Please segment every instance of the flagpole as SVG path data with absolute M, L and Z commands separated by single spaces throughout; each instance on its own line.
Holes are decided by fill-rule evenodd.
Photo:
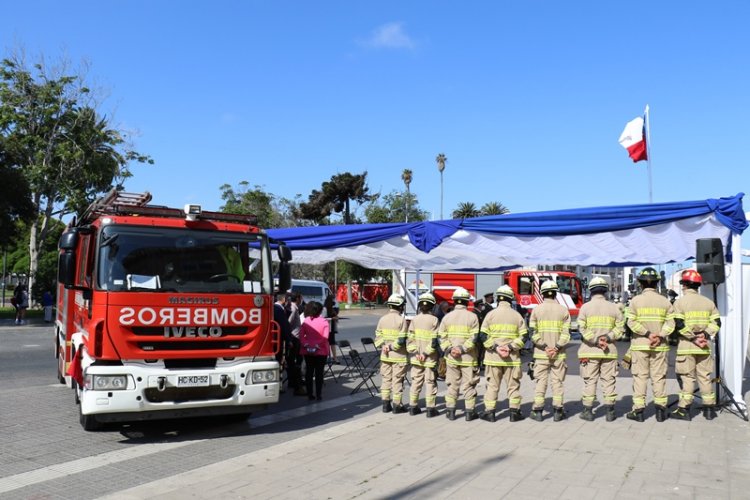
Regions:
M 648 175 L 649 197 L 649 203 L 653 203 L 652 171 L 651 154 L 650 122 L 649 111 L 649 105 L 647 104 L 645 108 L 645 120 L 646 142 L 646 147 L 647 167 Z

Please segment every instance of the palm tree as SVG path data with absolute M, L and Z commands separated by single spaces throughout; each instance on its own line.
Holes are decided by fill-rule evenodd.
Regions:
M 481 215 L 480 210 L 476 208 L 475 204 L 471 202 L 461 202 L 458 206 L 452 213 L 452 218 L 457 219 L 461 219 L 477 217 Z
M 404 169 L 402 173 L 401 177 L 405 185 L 407 193 L 406 199 L 405 210 L 405 222 L 408 222 L 409 211 L 410 191 L 410 184 L 412 180 L 413 172 L 409 169 Z
M 493 215 L 503 215 L 511 212 L 510 210 L 500 202 L 488 202 L 483 205 L 480 211 L 482 216 Z
M 447 157 L 442 152 L 436 156 L 436 161 L 440 175 L 440 185 L 441 189 L 440 196 L 440 218 L 443 219 L 443 172 L 445 168 L 445 164 L 447 161 Z

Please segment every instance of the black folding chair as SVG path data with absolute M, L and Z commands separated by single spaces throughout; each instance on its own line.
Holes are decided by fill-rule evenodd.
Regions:
M 334 380 L 334 382 L 338 383 L 337 375 L 336 374 L 333 369 L 334 364 L 332 356 L 328 355 L 326 362 L 326 367 L 324 373 L 324 378 L 327 373 L 331 374 Z
M 355 375 L 356 377 L 357 373 L 356 370 L 351 361 L 351 356 L 348 352 L 344 352 L 344 349 L 346 349 L 350 352 L 352 348 L 350 342 L 347 340 L 340 340 L 336 342 L 336 346 L 340 354 L 339 358 L 344 362 L 345 366 L 339 374 L 342 378 L 344 376 Z
M 349 353 L 351 358 L 352 364 L 359 375 L 360 381 L 356 387 L 351 391 L 351 395 L 359 392 L 362 388 L 366 388 L 372 397 L 378 395 L 378 389 L 372 377 L 379 373 L 379 369 L 376 367 L 367 366 L 358 351 L 351 349 Z
M 379 365 L 380 355 L 380 351 L 375 345 L 374 339 L 370 337 L 363 337 L 360 339 L 363 346 L 364 351 L 361 355 L 364 362 L 365 366 L 372 366 L 374 367 Z

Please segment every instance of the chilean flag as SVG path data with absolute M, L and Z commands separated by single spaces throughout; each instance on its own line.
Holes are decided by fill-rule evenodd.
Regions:
M 643 117 L 638 117 L 627 123 L 619 139 L 619 143 L 626 149 L 633 162 L 636 162 L 648 159 L 647 154 L 647 146 L 645 126 L 645 122 Z

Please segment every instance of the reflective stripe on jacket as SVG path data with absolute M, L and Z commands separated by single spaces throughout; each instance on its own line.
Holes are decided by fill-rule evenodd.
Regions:
M 590 301 L 582 306 L 578 318 L 578 326 L 581 333 L 582 341 L 578 353 L 578 358 L 611 359 L 618 359 L 617 349 L 613 342 L 621 338 L 624 332 L 624 317 L 620 307 L 612 302 L 607 301 L 604 295 L 598 294 L 592 297 Z M 598 340 L 602 336 L 606 337 L 609 343 L 607 349 L 603 350 L 598 346 Z
M 407 344 L 407 351 L 411 354 L 410 363 L 413 365 L 431 368 L 437 366 L 438 353 L 434 346 L 434 342 L 438 335 L 438 329 L 439 321 L 434 315 L 430 314 L 419 313 L 410 323 Z M 422 363 L 413 356 L 417 354 L 423 354 L 427 356 L 426 360 Z
M 521 366 L 520 351 L 524 344 L 523 338 L 527 333 L 527 328 L 524 319 L 519 313 L 512 309 L 508 302 L 500 301 L 497 307 L 488 313 L 485 317 L 481 327 L 482 332 L 488 335 L 483 345 L 486 349 L 484 360 L 484 366 Z M 496 347 L 509 345 L 512 351 L 508 357 L 503 358 L 496 351 Z
M 671 333 L 675 326 L 675 320 L 682 320 L 683 328 L 678 332 L 680 336 L 677 348 L 677 355 L 710 355 L 710 344 L 703 348 L 698 347 L 694 342 L 697 333 L 704 333 L 712 339 L 718 332 L 720 315 L 713 301 L 699 294 L 695 289 L 685 289 L 683 297 L 676 300 L 673 305 L 673 312 L 663 327 L 664 332 Z
M 543 302 L 533 309 L 529 322 L 529 329 L 533 331 L 531 339 L 535 346 L 533 358 L 538 359 L 549 359 L 543 347 L 560 347 L 559 353 L 551 359 L 566 359 L 566 354 L 564 348 L 570 341 L 570 317 L 568 309 L 553 299 L 545 298 Z
M 669 350 L 669 344 L 663 340 L 659 346 L 651 349 L 648 334 L 655 333 L 663 338 L 667 336 L 662 330 L 667 318 L 672 312 L 672 305 L 668 299 L 659 294 L 653 288 L 647 288 L 631 300 L 627 315 L 627 325 L 633 333 L 630 350 L 635 351 L 664 352 Z
M 398 310 L 394 309 L 390 309 L 385 315 L 380 318 L 376 328 L 374 343 L 377 348 L 381 350 L 380 358 L 382 362 L 393 363 L 407 363 L 406 338 L 406 320 Z M 381 349 L 384 345 L 389 345 L 390 351 L 385 355 Z
M 475 339 L 479 331 L 479 322 L 476 314 L 468 310 L 465 305 L 456 304 L 454 310 L 444 316 L 439 326 L 439 335 L 441 347 L 445 353 L 446 362 L 451 365 L 458 366 L 477 366 Z M 463 353 L 460 359 L 456 359 L 448 353 L 454 347 L 462 347 Z

